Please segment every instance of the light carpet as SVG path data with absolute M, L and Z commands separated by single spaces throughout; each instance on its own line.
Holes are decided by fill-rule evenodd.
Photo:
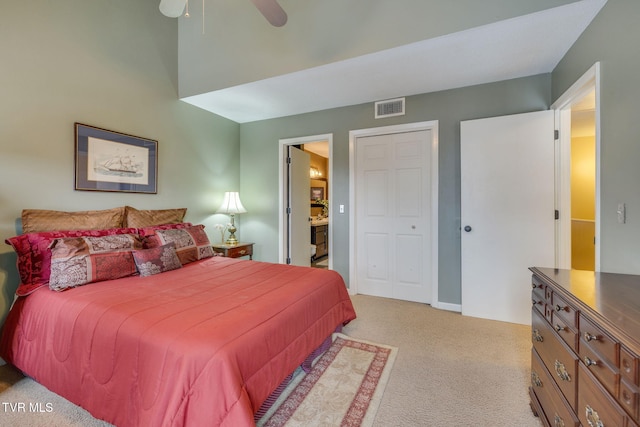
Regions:
M 396 356 L 397 348 L 355 339 L 342 334 L 334 334 L 334 340 L 331 346 L 314 365 L 312 371 L 305 375 L 301 370 L 295 377 L 274 405 L 257 424 L 260 427 L 329 426 L 360 426 L 367 427 L 372 425 Z

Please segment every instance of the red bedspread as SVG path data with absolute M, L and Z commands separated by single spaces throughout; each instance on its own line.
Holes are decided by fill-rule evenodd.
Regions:
M 215 257 L 187 265 L 183 268 L 148 277 L 132 277 L 91 284 L 60 293 L 42 287 L 29 296 L 18 299 L 6 320 L 0 347 L 0 356 L 51 390 L 89 410 L 94 416 L 120 426 L 253 426 L 253 414 L 283 379 L 338 326 L 355 318 L 355 313 L 341 277 L 332 271 Z

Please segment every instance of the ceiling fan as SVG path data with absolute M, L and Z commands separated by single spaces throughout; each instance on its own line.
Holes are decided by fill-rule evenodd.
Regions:
M 287 14 L 278 3 L 277 0 L 251 0 L 256 7 L 273 26 L 280 27 L 284 25 L 287 21 Z M 160 3 L 159 8 L 162 14 L 168 17 L 176 18 L 182 15 L 188 3 L 188 0 L 161 0 Z M 187 17 L 188 15 L 188 7 L 187 9 Z

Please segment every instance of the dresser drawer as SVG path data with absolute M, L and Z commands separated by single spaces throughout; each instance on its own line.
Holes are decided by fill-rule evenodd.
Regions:
M 545 292 L 545 297 L 548 303 L 551 304 L 552 300 L 553 292 L 552 288 L 549 286 L 547 286 Z
M 636 386 L 634 385 L 630 385 L 627 381 L 623 379 L 620 383 L 620 391 L 618 401 L 625 411 L 634 419 L 638 420 L 639 416 L 639 409 L 638 407 L 639 403 L 640 395 Z
M 595 325 L 582 314 L 580 316 L 580 334 L 585 343 L 590 347 L 592 351 L 598 354 L 602 358 L 606 359 L 611 364 L 617 367 L 619 366 L 619 344 L 599 327 Z
M 554 311 L 551 322 L 553 328 L 563 340 L 565 343 L 571 347 L 573 351 L 577 353 L 578 347 L 579 334 L 560 316 L 556 315 Z
M 540 356 L 544 364 L 572 408 L 575 408 L 576 402 L 577 385 L 576 378 L 578 361 L 577 357 L 564 342 L 559 339 L 548 323 L 536 310 L 532 310 L 532 331 L 533 347 Z
M 577 414 L 579 419 L 583 426 L 603 426 L 608 427 L 621 426 L 625 426 L 627 418 L 626 414 L 609 395 L 597 382 L 593 376 L 589 373 L 584 365 L 580 365 L 579 370 L 579 389 Z
M 536 309 L 544 316 L 545 316 L 546 301 L 544 295 L 544 291 L 539 292 L 534 289 L 532 292 L 532 306 Z
M 548 425 L 554 426 L 577 427 L 579 422 L 545 367 L 535 350 L 532 350 L 532 357 L 531 378 L 532 382 L 531 387 L 545 414 L 538 414 L 541 418 L 545 417 L 547 421 Z
M 624 347 L 621 347 L 620 352 L 620 372 L 622 376 L 628 380 L 632 384 L 638 385 L 638 359 L 628 350 Z
M 582 338 L 580 341 L 580 358 L 586 367 L 586 369 L 592 373 L 613 396 L 618 396 L 619 376 L 616 368 L 610 365 L 608 361 L 599 356 L 599 354 L 591 350 L 592 349 Z
M 574 307 L 568 304 L 565 299 L 558 294 L 553 292 L 552 303 L 555 316 L 559 316 L 572 328 L 578 330 L 577 320 L 578 322 L 577 312 Z
M 532 288 L 535 289 L 540 289 L 544 296 L 544 291 L 545 291 L 547 287 L 544 283 L 544 282 L 540 280 L 537 276 L 533 275 L 532 278 Z

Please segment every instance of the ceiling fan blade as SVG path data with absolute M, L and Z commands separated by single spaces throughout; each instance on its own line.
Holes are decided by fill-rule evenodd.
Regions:
M 159 5 L 159 9 L 163 15 L 168 17 L 175 18 L 180 17 L 183 13 L 187 0 L 161 0 Z
M 273 26 L 280 27 L 284 25 L 287 21 L 287 14 L 277 2 L 277 0 L 251 0 L 257 8 L 264 16 Z

